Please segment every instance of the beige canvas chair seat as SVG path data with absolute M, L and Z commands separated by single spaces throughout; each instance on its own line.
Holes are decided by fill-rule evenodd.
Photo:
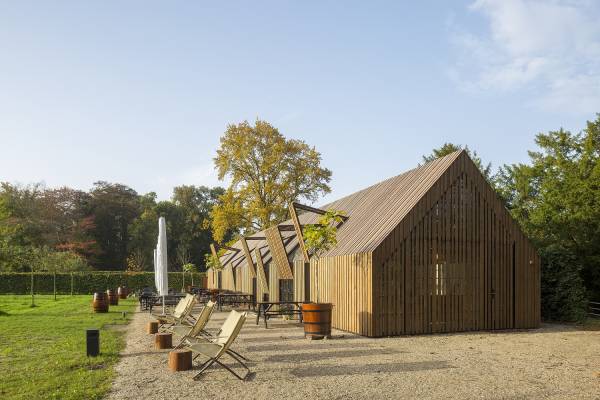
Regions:
M 216 357 L 222 350 L 223 346 L 217 344 L 211 343 L 197 343 L 189 346 L 189 347 L 193 352 L 205 355 L 206 356 L 212 358 Z
M 178 336 L 181 336 L 180 343 L 175 347 L 178 348 L 185 344 L 191 344 L 191 340 L 196 337 L 210 337 L 210 334 L 205 329 L 215 308 L 215 302 L 209 301 L 205 305 L 196 319 L 195 323 L 191 326 L 184 324 L 175 325 L 170 328 L 171 332 Z
M 184 345 L 184 348 L 190 350 L 195 354 L 194 359 L 203 356 L 209 359 L 200 365 L 200 371 L 192 378 L 195 380 L 199 379 L 207 368 L 216 363 L 224 368 L 241 380 L 245 380 L 250 372 L 250 370 L 242 360 L 248 360 L 230 348 L 234 343 L 246 320 L 246 313 L 242 314 L 235 311 L 231 311 L 222 326 L 217 336 L 210 338 L 205 338 L 195 337 L 191 339 L 197 343 Z M 247 371 L 243 376 L 237 373 L 228 366 L 222 363 L 220 359 L 225 353 L 229 356 Z

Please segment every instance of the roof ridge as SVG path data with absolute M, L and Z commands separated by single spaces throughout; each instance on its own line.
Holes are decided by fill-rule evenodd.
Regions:
M 369 209 L 369 205 L 364 203 L 373 203 L 371 209 L 374 216 L 379 211 L 387 215 L 372 226 L 353 226 L 353 230 L 362 233 L 360 237 L 351 239 L 346 243 L 341 243 L 323 256 L 349 253 L 352 248 L 359 248 L 363 251 L 375 249 L 385 238 L 391 229 L 402 221 L 413 207 L 426 195 L 441 175 L 464 151 L 462 149 L 428 162 L 394 176 L 390 177 L 333 201 L 317 207 L 325 209 L 332 206 L 343 210 L 345 206 L 351 208 L 348 212 L 350 219 L 340 227 L 338 234 L 343 237 L 353 234 L 346 232 L 347 224 L 354 225 L 351 221 L 353 212 L 360 219 L 365 219 L 365 207 Z M 297 241 L 293 240 L 288 243 L 290 250 L 297 248 Z M 241 245 L 238 239 L 233 246 L 240 249 Z M 261 241 L 255 245 L 263 247 L 267 242 Z M 301 213 L 299 217 L 305 220 L 307 213 Z M 387 184 L 389 185 L 389 190 L 379 188 Z M 251 234 L 259 235 L 267 228 Z M 437 164 L 446 165 L 441 169 L 436 168 Z M 267 253 L 263 256 L 268 258 L 270 253 L 267 247 Z M 291 223 L 289 219 L 279 224 Z M 424 179 L 418 179 L 420 172 Z M 314 217 L 309 216 L 309 221 Z
M 320 206 L 318 207 L 325 207 L 332 204 L 348 198 L 355 195 L 359 193 L 373 188 L 377 186 L 401 177 L 420 169 L 438 163 L 447 158 L 453 157 L 457 157 L 461 153 L 465 151 L 464 149 L 460 149 L 441 157 L 434 159 L 436 160 L 429 161 L 423 164 L 419 164 L 415 167 L 398 174 L 391 177 L 387 178 L 351 193 L 347 194 L 347 195 Z

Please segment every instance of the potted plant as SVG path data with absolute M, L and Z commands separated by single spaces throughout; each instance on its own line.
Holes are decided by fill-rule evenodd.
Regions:
M 219 250 L 216 256 L 211 253 L 205 254 L 205 263 L 207 270 L 212 268 L 213 272 L 222 270 L 224 265 L 220 262 L 220 258 L 223 254 L 223 250 Z M 219 291 L 218 287 L 217 289 L 214 288 L 209 290 L 211 294 L 212 301 L 216 301 Z
M 313 257 L 317 258 L 332 248 L 337 244 L 337 228 L 342 221 L 345 214 L 341 211 L 331 209 L 321 216 L 316 224 L 306 225 L 303 229 L 303 234 L 304 240 L 309 257 Z M 319 298 L 318 273 L 315 276 L 316 302 L 303 304 L 302 308 L 305 336 L 311 339 L 318 339 L 331 336 L 331 320 L 333 304 L 329 303 L 321 303 Z
M 193 282 L 194 277 L 193 273 L 198 271 L 197 270 L 196 266 L 192 263 L 187 263 L 183 265 L 182 264 L 182 269 L 183 285 L 185 289 L 186 292 L 190 293 L 191 289 L 194 285 L 194 280 Z M 187 288 L 185 285 L 185 273 L 189 273 L 191 277 L 191 285 L 187 285 Z

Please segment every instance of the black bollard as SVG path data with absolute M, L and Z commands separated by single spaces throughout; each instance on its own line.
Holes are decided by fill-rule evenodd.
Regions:
M 86 333 L 87 357 L 96 357 L 99 353 L 99 329 L 87 329 Z

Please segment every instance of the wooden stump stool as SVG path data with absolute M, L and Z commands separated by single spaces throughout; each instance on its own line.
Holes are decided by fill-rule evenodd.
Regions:
M 156 333 L 155 336 L 155 348 L 158 349 L 167 349 L 172 348 L 172 334 L 170 333 Z
M 169 353 L 168 365 L 170 370 L 174 372 L 179 371 L 184 371 L 188 370 L 192 368 L 192 352 L 188 350 L 174 350 Z
M 151 322 L 148 322 L 147 325 L 147 333 L 150 334 L 155 334 L 158 332 L 159 322 L 155 321 Z

